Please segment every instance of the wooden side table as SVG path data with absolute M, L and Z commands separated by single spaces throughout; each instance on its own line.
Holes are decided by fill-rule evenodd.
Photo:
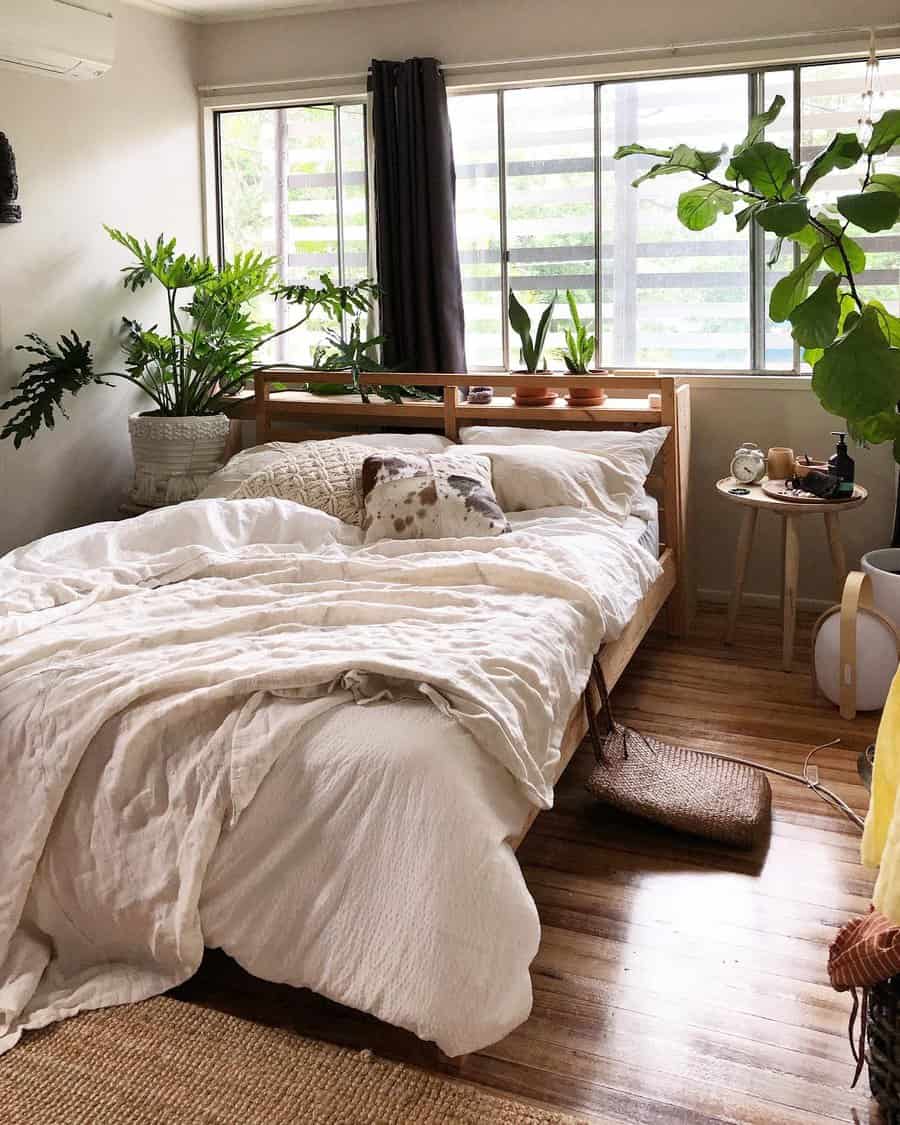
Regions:
M 733 644 L 747 569 L 759 511 L 768 511 L 782 519 L 782 551 L 783 567 L 781 601 L 783 625 L 782 666 L 785 671 L 792 671 L 796 618 L 796 606 L 799 572 L 799 542 L 797 522 L 802 516 L 823 515 L 837 591 L 837 600 L 840 600 L 847 569 L 845 554 L 841 538 L 838 517 L 841 512 L 860 507 L 868 499 L 866 489 L 856 484 L 853 499 L 841 501 L 785 501 L 769 496 L 760 485 L 745 485 L 730 476 L 716 482 L 717 492 L 728 501 L 744 506 L 744 513 L 738 539 L 734 584 L 729 602 L 726 644 Z M 746 496 L 729 491 L 736 488 L 748 488 Z

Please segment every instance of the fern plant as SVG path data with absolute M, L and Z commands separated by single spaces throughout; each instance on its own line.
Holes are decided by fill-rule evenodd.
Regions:
M 569 374 L 587 374 L 595 352 L 595 336 L 589 335 L 581 319 L 573 292 L 567 288 L 566 297 L 574 329 L 565 329 L 564 334 L 567 347 L 558 349 L 556 353 L 563 361 Z
M 33 333 L 18 349 L 38 358 L 26 368 L 11 397 L 0 408 L 15 411 L 0 431 L 0 440 L 11 438 L 17 449 L 25 439 L 33 439 L 42 427 L 53 428 L 58 413 L 67 418 L 63 400 L 90 385 L 111 385 L 110 379 L 123 379 L 140 388 L 152 401 L 157 415 L 178 417 L 211 415 L 220 412 L 225 398 L 237 391 L 254 372 L 285 364 L 259 364 L 253 359 L 270 341 L 300 328 L 318 311 L 337 323 L 346 315 L 357 316 L 372 306 L 378 287 L 369 279 L 350 286 L 335 285 L 326 273 L 320 276 L 318 286 L 280 284 L 275 259 L 256 252 L 239 253 L 219 270 L 207 257 L 178 253 L 175 240 L 160 236 L 154 245 L 107 226 L 108 235 L 135 258 L 122 270 L 124 287 L 133 292 L 158 282 L 166 293 L 167 322 L 164 331 L 124 317 L 122 325 L 123 370 L 95 372 L 90 342 L 82 340 L 74 330 L 54 344 Z M 266 295 L 291 306 L 291 323 L 277 331 L 254 317 L 251 302 Z

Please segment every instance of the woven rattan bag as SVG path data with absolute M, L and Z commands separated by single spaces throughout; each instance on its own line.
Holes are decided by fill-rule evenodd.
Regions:
M 771 789 L 767 778 L 757 769 L 706 753 L 669 745 L 614 722 L 609 704 L 609 697 L 599 660 L 595 658 L 584 698 L 587 720 L 597 762 L 587 782 L 587 789 L 597 800 L 631 814 L 666 825 L 673 829 L 747 849 L 755 847 L 768 834 L 771 811 Z M 596 716 L 592 700 L 591 681 L 599 693 L 605 717 L 605 730 Z

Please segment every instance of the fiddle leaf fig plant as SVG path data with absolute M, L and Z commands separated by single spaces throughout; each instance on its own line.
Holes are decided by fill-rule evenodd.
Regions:
M 640 154 L 656 159 L 634 182 L 634 186 L 663 175 L 688 174 L 701 182 L 680 194 L 677 206 L 678 219 L 690 230 L 701 231 L 713 225 L 721 215 L 733 215 L 739 231 L 754 223 L 777 238 L 770 266 L 778 260 L 785 241 L 798 244 L 803 252 L 799 264 L 773 287 L 768 311 L 773 322 L 790 322 L 793 335 L 813 369 L 812 387 L 826 411 L 845 418 L 853 438 L 862 443 L 892 442 L 895 460 L 900 461 L 900 320 L 875 300 L 866 300 L 859 291 L 857 275 L 866 268 L 864 250 L 847 232 L 851 225 L 873 234 L 892 230 L 900 218 L 900 176 L 877 171 L 877 160 L 900 143 L 900 109 L 889 109 L 875 124 L 867 142 L 850 132 L 838 133 L 808 165 L 796 165 L 789 151 L 764 139 L 766 127 L 775 121 L 785 102 L 779 95 L 766 110 L 752 118 L 746 137 L 730 151 L 704 152 L 682 144 L 663 150 L 631 143 L 616 150 L 616 160 Z M 847 171 L 859 165 L 859 190 L 840 196 L 835 203 L 817 201 L 811 191 L 833 170 Z

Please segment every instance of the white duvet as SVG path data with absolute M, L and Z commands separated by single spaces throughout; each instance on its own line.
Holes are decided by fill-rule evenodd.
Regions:
M 585 684 L 591 654 L 623 628 L 660 566 L 617 525 L 599 514 L 559 510 L 521 520 L 514 534 L 491 539 L 395 542 L 360 547 L 358 530 L 286 501 L 205 501 L 46 538 L 0 559 L 0 1054 L 23 1032 L 90 1008 L 138 1000 L 171 988 L 195 972 L 205 945 L 221 947 L 257 976 L 307 987 L 436 1041 L 451 1056 L 498 1040 L 527 1016 L 532 1001 L 528 968 L 540 938 L 536 912 L 509 844 L 532 804 L 546 808 L 564 725 Z

